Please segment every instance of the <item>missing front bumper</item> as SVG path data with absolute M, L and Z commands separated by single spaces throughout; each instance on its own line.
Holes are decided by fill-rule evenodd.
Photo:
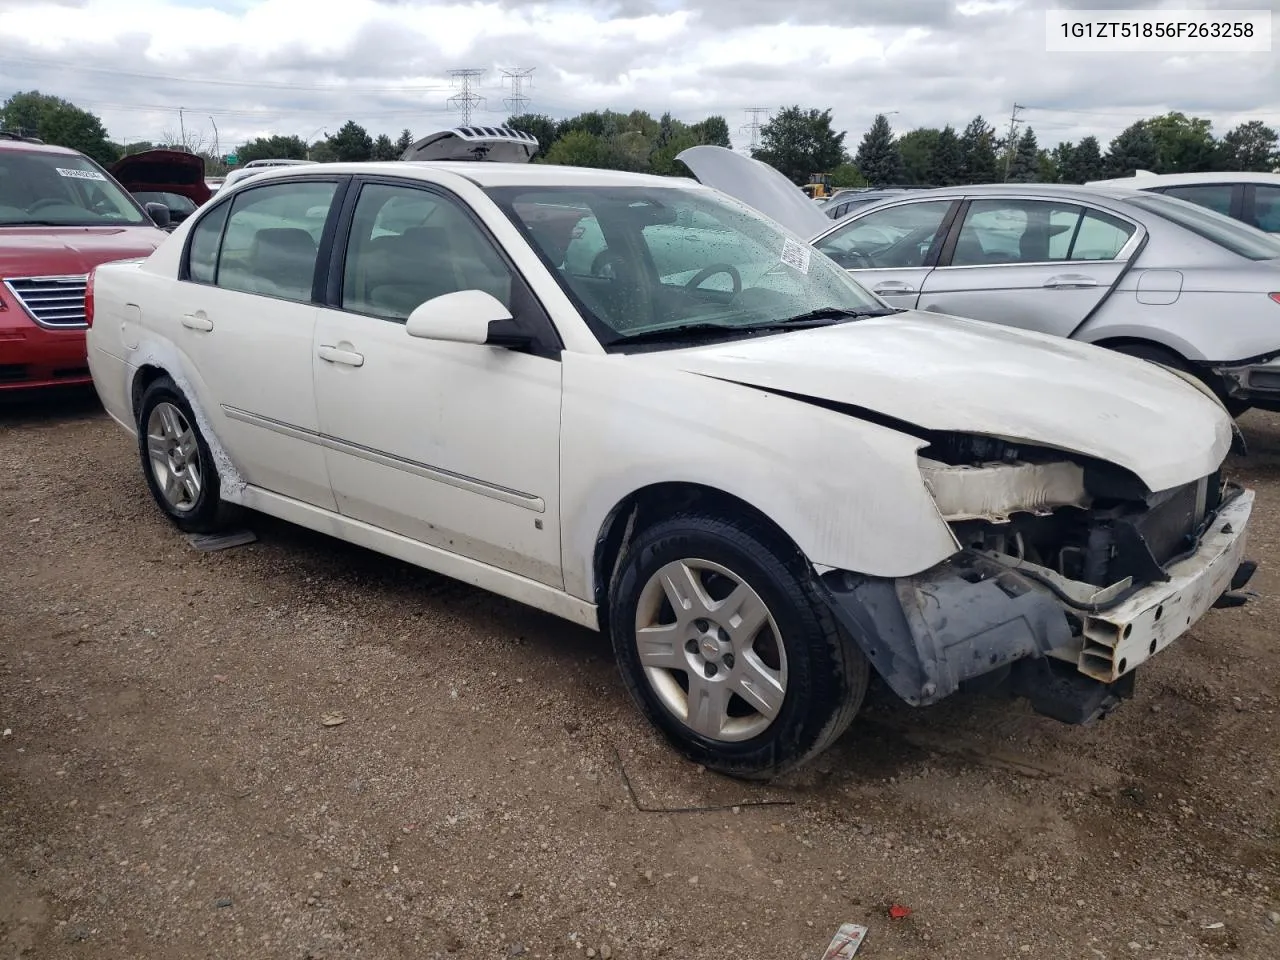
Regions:
M 1167 566 L 1168 579 L 1137 590 L 1097 589 L 1067 581 L 1040 567 L 966 550 L 920 575 L 890 580 L 834 571 L 819 580 L 834 613 L 897 695 L 912 705 L 928 705 L 946 698 L 970 682 L 1001 675 L 1013 676 L 1015 691 L 1030 697 L 1038 710 L 1069 722 L 1084 722 L 1098 715 L 1131 692 L 1134 669 L 1178 638 L 1253 571 L 1243 557 L 1254 494 L 1243 489 L 1221 507 L 1193 554 Z M 1024 661 L 1055 661 L 1034 668 Z

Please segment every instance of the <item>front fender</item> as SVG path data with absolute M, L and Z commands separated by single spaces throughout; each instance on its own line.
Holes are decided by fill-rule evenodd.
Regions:
M 815 565 L 883 577 L 905 576 L 925 570 L 954 553 L 959 547 L 926 488 L 918 468 L 917 451 L 925 445 L 921 439 L 802 401 L 707 377 L 630 362 L 624 356 L 564 354 L 561 446 L 562 552 L 566 591 L 584 600 L 594 596 L 593 556 L 599 535 L 616 506 L 635 491 L 655 484 L 685 482 L 717 489 L 750 504 L 777 524 Z

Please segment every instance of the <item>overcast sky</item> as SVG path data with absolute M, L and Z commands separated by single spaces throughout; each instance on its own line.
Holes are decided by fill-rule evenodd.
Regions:
M 748 107 L 830 107 L 852 150 L 876 112 L 887 112 L 896 130 L 950 122 L 961 127 L 976 113 L 1003 124 L 1016 101 L 1044 146 L 1096 132 L 1105 142 L 1132 120 L 1173 109 L 1210 117 L 1219 135 L 1241 120 L 1261 119 L 1280 127 L 1280 16 L 1273 17 L 1273 53 L 1209 55 L 1045 53 L 1045 8 L 1211 7 L 1268 9 L 1276 0 L 1161 4 L 1130 0 L 963 0 L 487 0 L 465 5 L 432 0 L 0 0 L 0 96 L 30 88 L 64 97 L 100 115 L 116 141 L 152 140 L 178 130 L 180 105 L 188 132 L 212 142 L 215 124 L 222 152 L 252 136 L 280 132 L 313 139 L 353 118 L 375 134 L 410 128 L 416 136 L 459 121 L 449 69 L 483 68 L 475 92 L 487 98 L 472 121 L 494 123 L 507 115 L 503 69 L 533 68 L 528 109 L 560 117 L 595 108 L 666 110 L 687 121 L 722 113 L 742 147 Z

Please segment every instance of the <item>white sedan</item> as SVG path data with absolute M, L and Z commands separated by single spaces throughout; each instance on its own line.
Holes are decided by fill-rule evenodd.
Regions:
M 182 531 L 214 531 L 243 507 L 277 516 L 513 598 L 610 636 L 626 686 L 648 718 L 692 759 L 736 776 L 772 776 L 818 754 L 849 726 L 873 672 L 909 704 L 932 704 L 977 681 L 1005 681 L 1043 713 L 1078 723 L 1100 715 L 1131 692 L 1135 670 L 1244 584 L 1254 566 L 1242 558 L 1253 496 L 1220 473 L 1234 436 L 1231 418 L 1207 391 L 1158 366 L 1059 338 L 891 308 L 778 223 L 695 181 L 527 163 L 435 162 L 318 165 L 270 170 L 222 191 L 145 260 L 99 266 L 89 283 L 89 362 L 105 409 L 134 436 L 154 500 Z

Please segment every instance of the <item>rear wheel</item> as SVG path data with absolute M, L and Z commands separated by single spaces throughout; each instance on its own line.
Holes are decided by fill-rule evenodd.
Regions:
M 625 685 L 644 713 L 682 753 L 709 768 L 738 777 L 765 778 L 778 775 L 820 753 L 848 728 L 865 695 L 870 670 L 863 654 L 844 635 L 813 588 L 805 561 L 759 524 L 690 513 L 666 519 L 637 534 L 620 559 L 609 591 L 611 636 Z
M 226 528 L 231 508 L 221 501 L 219 476 L 210 449 L 200 431 L 190 404 L 170 378 L 161 376 L 148 386 L 139 404 L 137 430 L 140 456 L 145 477 L 153 498 L 175 525 L 187 533 L 214 533 Z
M 1118 352 L 1173 368 L 1195 377 L 1211 389 L 1233 417 L 1238 417 L 1252 408 L 1248 402 L 1231 397 L 1226 393 L 1225 386 L 1215 378 L 1210 378 L 1196 369 L 1176 352 L 1156 344 L 1141 342 L 1131 342 L 1105 346 Z

